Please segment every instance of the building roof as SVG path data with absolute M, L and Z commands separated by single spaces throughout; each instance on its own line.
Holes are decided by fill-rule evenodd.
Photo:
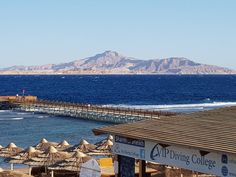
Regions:
M 159 119 L 151 120 L 145 120 L 133 123 L 122 124 L 100 128 L 93 129 L 93 131 L 96 135 L 101 134 L 107 133 L 115 135 L 139 139 L 146 140 L 159 143 L 171 145 L 177 145 L 194 148 L 207 151 L 211 151 L 227 153 L 236 154 L 236 107 L 227 107 L 213 110 L 194 113 L 188 114 L 183 114 L 172 117 L 164 117 Z

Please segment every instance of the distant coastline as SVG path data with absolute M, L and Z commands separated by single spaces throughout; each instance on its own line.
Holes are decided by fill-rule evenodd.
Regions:
M 58 64 L 50 64 L 38 66 L 14 66 L 0 69 L 0 75 L 151 75 L 199 75 L 209 75 L 236 74 L 236 70 L 226 68 L 213 65 L 209 65 L 198 63 L 183 57 L 175 57 L 160 59 L 142 59 L 144 60 L 124 56 L 116 52 L 112 51 L 106 51 L 103 53 L 94 55 L 94 56 L 82 59 L 76 60 L 71 62 Z

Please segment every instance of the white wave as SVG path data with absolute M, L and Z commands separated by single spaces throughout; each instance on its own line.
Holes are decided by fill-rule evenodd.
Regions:
M 23 120 L 25 118 L 21 117 L 14 117 L 16 118 L 12 118 L 12 120 Z
M 3 112 L 9 112 L 9 110 L 0 110 L 0 114 L 1 112 L 5 113 Z
M 16 114 L 21 115 L 25 115 L 30 113 L 19 112 Z
M 36 118 L 48 118 L 50 116 L 39 116 Z
M 164 105 L 128 105 L 124 104 L 114 105 L 103 105 L 106 106 L 116 107 L 127 108 L 143 109 L 152 110 L 169 111 L 177 111 L 195 110 L 199 110 L 212 109 L 221 107 L 236 106 L 236 102 L 214 102 L 210 103 L 206 103 L 190 104 L 182 104 Z
M 0 118 L 0 121 L 10 121 L 19 120 L 23 120 L 25 118 L 21 117 L 17 117 L 13 118 Z

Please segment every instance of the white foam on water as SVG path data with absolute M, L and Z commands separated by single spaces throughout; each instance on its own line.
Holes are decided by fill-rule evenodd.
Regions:
M 16 118 L 12 118 L 12 120 L 23 120 L 25 118 L 21 117 L 14 117 Z
M 18 115 L 25 115 L 30 113 L 21 112 L 17 112 Z
M 9 112 L 9 110 L 0 110 L 0 114 L 1 112 L 5 113 L 3 112 Z
M 36 117 L 41 119 L 44 118 L 48 118 L 50 116 L 40 116 Z
M 0 121 L 10 121 L 23 120 L 25 118 L 21 117 L 16 117 L 14 118 L 0 118 Z
M 144 109 L 151 110 L 168 111 L 179 111 L 177 112 L 186 111 L 199 111 L 209 109 L 211 109 L 223 107 L 236 106 L 236 102 L 211 102 L 213 103 L 208 103 L 190 104 L 182 104 L 164 105 L 128 105 L 124 104 L 114 105 L 103 105 L 105 106 L 118 107 L 123 108 L 127 108 Z

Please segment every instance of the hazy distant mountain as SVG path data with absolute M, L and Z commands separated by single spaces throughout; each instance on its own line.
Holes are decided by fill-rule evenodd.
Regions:
M 90 57 L 83 59 L 73 61 L 68 63 L 56 64 L 51 64 L 39 66 L 15 66 L 7 68 L 0 69 L 0 74 L 236 74 L 236 71 L 225 68 L 212 65 L 208 65 L 197 63 L 185 58 L 179 58 L 175 57 L 163 59 L 154 59 L 144 60 L 123 56 L 116 52 L 112 51 L 106 51 L 106 52 Z

